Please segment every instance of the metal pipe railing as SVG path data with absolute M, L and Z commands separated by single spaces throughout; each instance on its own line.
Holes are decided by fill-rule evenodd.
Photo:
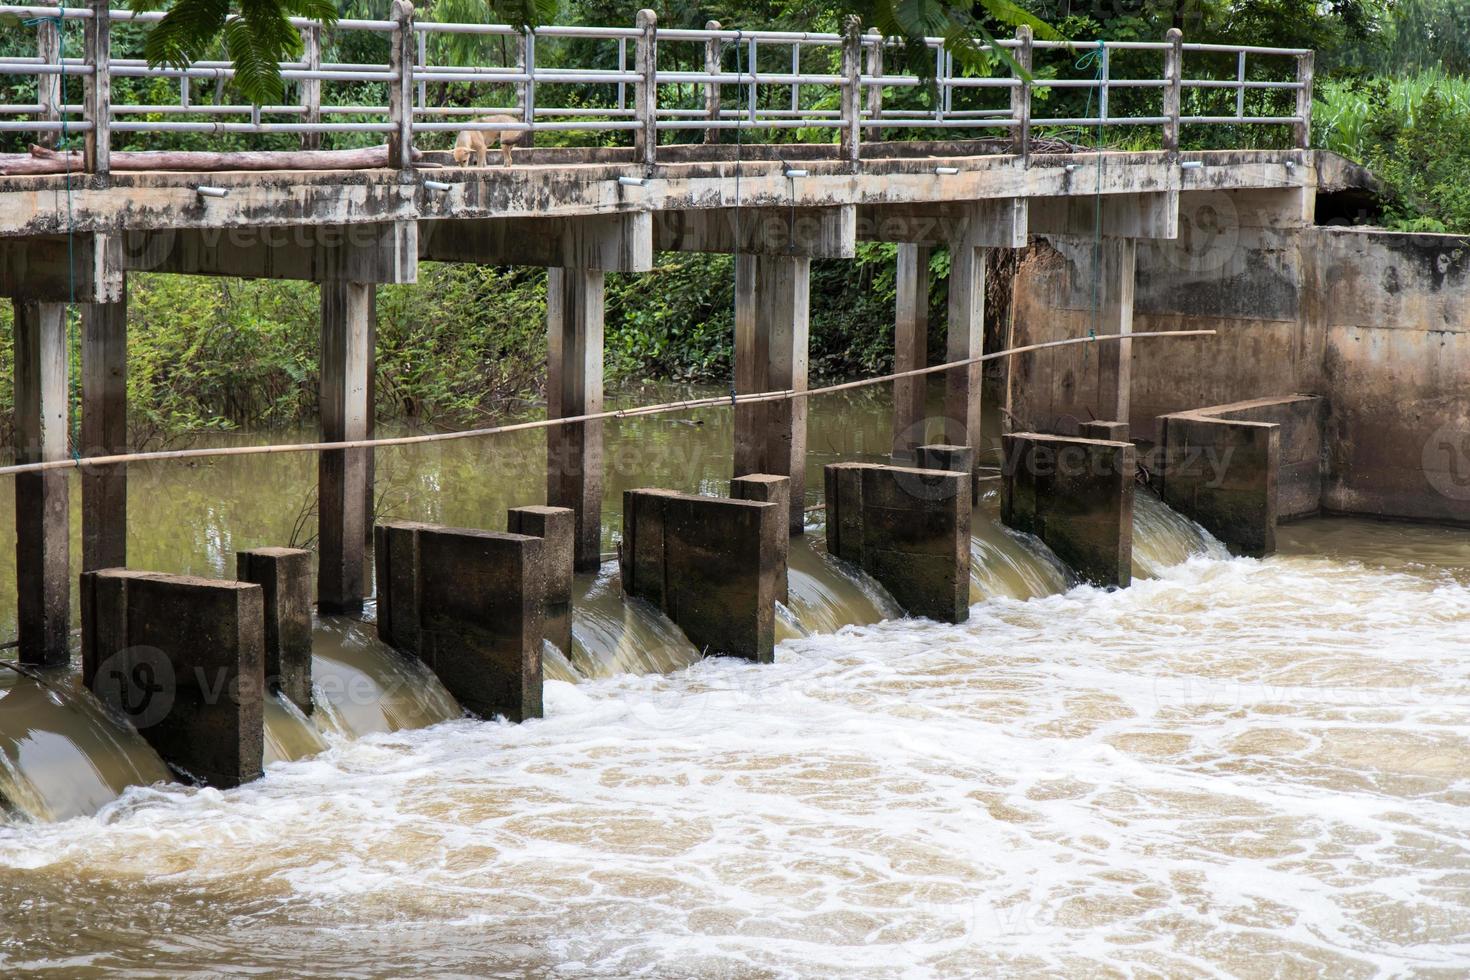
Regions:
M 389 134 L 390 158 L 407 167 L 415 134 L 462 131 L 632 133 L 641 163 L 656 165 L 660 132 L 700 131 L 710 141 L 722 130 L 838 130 L 847 163 L 860 165 L 860 139 L 880 139 L 884 130 L 1009 130 L 1012 152 L 1026 157 L 1035 127 L 1159 127 L 1164 150 L 1177 154 L 1181 126 L 1291 126 L 1298 148 L 1310 139 L 1312 52 L 1302 48 L 1188 43 L 1174 30 L 1163 41 L 1091 42 L 1036 41 L 1026 29 L 979 50 L 1005 49 L 1027 71 L 985 75 L 957 69 L 955 55 L 939 37 L 925 39 L 933 54 L 933 77 L 925 79 L 884 64 L 884 52 L 899 43 L 874 32 L 837 33 L 759 30 L 660 28 L 649 10 L 631 27 L 553 25 L 527 30 L 503 24 L 459 24 L 414 19 L 412 6 L 395 1 L 390 20 L 342 19 L 329 29 L 390 34 L 392 57 L 387 65 L 323 60 L 320 22 L 291 17 L 306 45 L 302 58 L 279 65 L 281 78 L 296 88 L 300 104 L 256 106 L 230 104 L 221 97 L 237 73 L 228 61 L 204 60 L 185 66 L 150 67 L 143 59 L 111 56 L 111 24 L 156 24 L 165 14 L 108 8 L 106 0 L 89 0 L 80 6 L 0 5 L 0 12 L 37 21 L 37 56 L 0 56 L 0 75 L 36 78 L 36 100 L 0 106 L 0 132 L 31 132 L 54 144 L 57 132 L 86 137 L 86 170 L 106 173 L 110 133 L 299 134 L 304 148 L 316 148 L 325 134 Z M 443 41 L 457 35 L 514 41 L 515 65 L 435 63 Z M 179 99 L 157 104 L 109 99 L 112 79 L 175 79 Z M 1092 111 L 1048 118 L 1033 116 L 1033 92 L 1086 93 Z M 430 105 L 431 86 L 491 87 L 500 106 Z M 1139 78 L 1120 74 L 1116 60 L 1126 53 L 1129 66 L 1162 54 L 1163 71 Z M 387 91 L 384 105 L 332 104 L 344 94 L 360 100 L 363 84 Z M 567 63 L 566 40 L 595 41 L 591 64 Z M 84 44 L 57 44 L 62 24 L 80 22 Z M 1096 52 L 1087 77 L 1077 77 L 1071 66 L 1079 52 Z M 82 102 L 64 99 L 68 78 L 82 79 Z M 680 55 L 682 64 L 659 67 L 658 45 Z M 195 81 L 215 82 L 215 100 L 198 100 Z M 1036 74 L 1035 60 L 1050 58 L 1058 76 Z M 1268 58 L 1288 63 L 1280 74 L 1262 66 Z M 512 122 L 477 123 L 485 115 L 510 116 Z M 569 85 L 583 89 L 569 102 L 559 101 Z M 1183 77 L 1185 55 L 1196 71 Z

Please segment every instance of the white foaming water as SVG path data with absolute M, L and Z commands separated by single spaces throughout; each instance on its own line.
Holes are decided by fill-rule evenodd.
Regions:
M 1196 558 L 1119 592 L 1080 587 L 1046 599 L 982 601 L 962 627 L 904 620 L 789 641 L 768 667 L 711 659 L 674 673 L 547 684 L 547 719 L 516 726 L 466 720 L 335 743 L 316 758 L 273 766 L 264 780 L 226 793 L 177 787 L 134 790 L 93 818 L 0 830 L 0 901 L 13 910 L 0 958 L 9 971 L 60 958 L 77 974 L 203 971 L 222 963 L 269 972 L 382 975 L 410 972 L 627 975 L 852 976 L 1116 973 L 1342 975 L 1462 970 L 1470 960 L 1470 800 L 1466 642 L 1470 592 L 1453 569 L 1390 570 L 1338 558 L 1289 556 L 1262 561 Z

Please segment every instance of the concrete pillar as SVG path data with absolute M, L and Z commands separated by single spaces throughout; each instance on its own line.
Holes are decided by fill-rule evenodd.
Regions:
M 734 478 L 731 482 L 730 498 L 776 504 L 784 515 L 789 512 L 790 487 L 789 478 L 767 474 L 752 474 Z M 789 535 L 779 535 L 776 543 L 777 559 L 777 601 L 787 602 L 789 597 L 788 578 L 790 539 Z
M 509 533 L 540 538 L 543 542 L 542 553 L 546 593 L 545 623 L 544 636 L 570 657 L 572 646 L 572 594 L 573 590 L 575 515 L 572 510 L 560 507 L 526 506 L 509 509 L 507 517 L 507 529 Z
M 542 716 L 542 655 L 546 590 L 542 539 L 524 535 L 451 528 L 405 522 L 378 524 L 374 545 L 378 579 L 378 633 L 386 643 L 422 659 L 466 709 L 486 719 L 501 716 L 516 722 Z
M 85 456 L 112 455 L 127 452 L 127 307 L 125 294 L 119 302 L 90 304 L 83 307 L 81 368 L 82 382 L 81 452 Z M 82 571 L 126 566 L 127 466 L 117 465 L 82 471 Z
M 809 257 L 796 255 L 737 255 L 736 260 L 736 317 L 735 364 L 736 388 L 739 393 L 785 390 L 807 390 L 809 314 Z M 759 473 L 786 476 L 790 479 L 789 534 L 802 534 L 804 524 L 807 401 L 803 398 L 740 406 L 736 410 L 734 477 Z
M 1137 242 L 1132 238 L 1102 239 L 1098 272 L 1100 280 L 1096 285 L 1098 293 L 1098 320 L 1096 334 L 1132 334 Z M 1103 418 L 1126 422 L 1130 420 L 1131 367 L 1131 340 L 1098 343 L 1098 397 L 1100 414 Z
M 1099 586 L 1128 586 L 1131 582 L 1135 458 L 1132 443 L 1017 432 L 1003 436 L 1002 521 L 1009 526 L 1037 536 L 1084 579 Z
M 107 569 L 82 574 L 83 681 L 102 701 L 125 716 L 174 770 L 188 779 L 219 788 L 235 787 L 261 776 L 263 759 L 264 619 L 262 591 L 259 585 L 122 569 Z
M 60 471 L 17 474 L 15 478 L 16 560 L 18 591 L 19 660 L 24 665 L 43 666 L 65 664 L 69 658 L 69 498 L 67 473 Z M 65 304 L 16 301 L 14 305 L 15 373 L 14 391 L 17 463 L 32 463 L 65 458 L 68 450 L 68 366 Z
M 956 244 L 951 246 L 951 269 L 949 286 L 946 361 L 955 362 L 980 356 L 983 350 L 986 248 Z M 981 417 L 983 365 L 978 363 L 945 372 L 945 390 L 944 413 L 946 422 L 945 443 L 972 447 L 978 460 L 981 454 Z
M 624 528 L 620 554 L 622 591 L 652 602 L 676 623 L 694 645 L 710 655 L 734 656 L 769 664 L 774 658 L 775 603 L 777 595 L 777 542 L 787 534 L 783 514 L 777 504 L 691 495 L 645 488 L 624 493 Z
M 353 441 L 367 438 L 371 384 L 371 327 L 376 288 L 373 284 L 333 280 L 321 283 L 321 381 L 320 410 L 323 441 Z M 357 612 L 369 591 L 365 554 L 370 449 L 324 452 L 319 455 L 319 553 L 318 604 L 324 613 Z
M 901 244 L 897 246 L 894 373 L 924 368 L 927 364 L 929 285 L 929 248 L 917 245 Z M 892 454 L 895 462 L 913 463 L 916 448 L 925 440 L 927 376 L 896 379 L 893 384 L 893 433 Z
M 548 417 L 557 418 L 594 414 L 603 410 L 603 355 L 604 274 L 603 270 L 553 267 L 548 269 L 547 290 L 548 332 Z M 602 421 L 593 421 L 548 428 L 547 504 L 571 509 L 575 513 L 574 566 L 577 571 L 594 571 L 601 565 Z
M 237 579 L 256 584 L 262 588 L 264 627 L 264 677 L 268 689 L 279 692 L 307 714 L 313 711 L 311 662 L 312 656 L 311 555 L 309 551 L 286 548 L 261 548 L 237 553 Z
M 968 473 L 850 463 L 829 464 L 824 471 L 827 508 L 827 545 L 828 553 L 858 566 L 879 581 L 908 612 L 946 622 L 964 622 L 969 614 L 969 562 L 972 512 Z

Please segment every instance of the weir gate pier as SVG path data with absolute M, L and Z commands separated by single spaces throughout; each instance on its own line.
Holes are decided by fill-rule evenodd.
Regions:
M 1269 553 L 1275 520 L 1324 506 L 1330 391 L 1294 387 L 1323 377 L 1308 370 L 1230 398 L 1162 405 L 1150 375 L 1148 419 L 1138 418 L 1135 312 L 1147 278 L 1171 267 L 1201 280 L 1201 213 L 1228 213 L 1247 267 L 1222 271 L 1218 289 L 1253 295 L 1266 272 L 1293 294 L 1302 332 L 1310 314 L 1300 262 L 1252 259 L 1314 231 L 1318 189 L 1341 190 L 1357 179 L 1342 161 L 1310 149 L 1311 51 L 1186 43 L 1178 31 L 1152 43 L 1039 42 L 1025 29 L 1001 44 L 1017 65 L 983 77 L 959 73 L 937 38 L 934 84 L 895 68 L 891 41 L 856 29 L 842 34 L 666 29 L 646 10 L 626 29 L 429 23 L 399 0 L 389 21 L 342 20 L 332 29 L 386 37 L 385 65 L 324 63 L 321 24 L 299 21 L 308 54 L 281 70 L 299 98 L 288 106 L 234 106 L 202 94 L 233 71 L 225 62 L 159 69 L 112 54 L 118 29 L 160 17 L 90 6 L 0 8 L 36 24 L 39 58 L 0 60 L 0 73 L 37 77 L 37 104 L 0 106 L 0 131 L 36 133 L 37 149 L 0 159 L 0 291 L 15 303 L 16 489 L 20 664 L 66 664 L 71 631 L 67 468 L 81 468 L 85 673 L 123 649 L 147 646 L 187 660 L 186 623 L 234 624 L 213 648 L 249 692 L 270 676 L 304 709 L 302 616 L 309 636 L 310 555 L 264 550 L 240 558 L 242 586 L 126 570 L 126 455 L 127 274 L 137 272 L 299 279 L 321 283 L 321 437 L 315 606 L 325 613 L 357 612 L 371 595 L 375 287 L 415 281 L 420 260 L 547 267 L 548 416 L 546 459 L 546 504 L 513 511 L 506 533 L 386 523 L 375 530 L 379 633 L 429 663 L 472 711 L 517 719 L 540 714 L 541 641 L 568 642 L 571 574 L 601 565 L 604 275 L 650 271 L 659 250 L 735 255 L 735 370 L 735 400 L 734 487 L 728 500 L 639 490 L 625 505 L 622 587 L 661 606 L 702 648 L 768 660 L 773 605 L 784 594 L 784 537 L 803 532 L 806 508 L 825 489 L 828 550 L 875 575 L 909 610 L 951 621 L 966 617 L 970 509 L 978 466 L 985 331 L 986 268 L 991 251 L 1046 248 L 1073 264 L 1018 276 L 1013 344 L 1083 340 L 1092 357 L 1080 373 L 1042 351 L 1005 361 L 1009 410 L 1003 475 L 1006 522 L 1037 534 L 1087 579 L 1126 586 L 1132 490 L 1140 464 L 1156 477 L 1166 499 L 1244 553 Z M 838 464 L 820 489 L 804 485 L 810 262 L 853 257 L 860 241 L 898 245 L 892 467 Z M 1275 356 L 1251 333 L 1248 347 L 1179 295 L 1180 314 L 1157 331 L 1219 330 L 1222 335 L 1150 343 L 1219 382 L 1200 391 L 1254 384 L 1260 358 Z M 929 254 L 949 250 L 943 419 L 928 419 L 920 370 L 927 364 Z M 268 152 L 124 151 L 115 146 L 134 133 L 288 136 L 301 148 Z M 225 725 L 233 754 L 181 768 L 227 785 L 258 773 L 258 714 L 237 705 Z M 508 166 L 465 166 L 426 145 L 463 129 L 517 135 Z M 437 40 L 454 34 L 508 38 L 516 64 L 492 68 L 433 63 Z M 177 102 L 115 103 L 112 81 L 142 78 L 177 83 Z M 67 337 L 69 310 L 81 315 L 80 429 L 73 433 Z M 430 85 L 468 82 L 504 104 L 430 105 Z M 1181 150 L 1198 130 L 1254 137 L 1268 149 Z M 1047 117 L 1041 92 L 1088 91 L 1087 116 Z M 1242 460 L 1223 481 L 1191 469 L 1210 447 Z M 341 105 L 331 94 L 346 83 L 378 85 L 384 105 Z M 825 132 L 827 143 L 745 143 L 745 133 Z M 548 60 L 548 50 L 574 41 L 601 53 L 584 65 Z M 376 133 L 376 148 L 320 150 L 323 136 Z M 604 107 L 556 102 L 570 86 L 602 86 Z M 602 147 L 535 146 L 571 133 L 632 142 Z M 1148 150 L 1092 150 L 1056 138 L 1062 131 L 1102 146 L 1125 137 Z M 1294 365 L 1322 358 L 1315 340 L 1286 340 Z M 161 736 L 170 747 L 198 745 L 203 730 L 183 727 Z M 1056 309 L 1022 285 L 1058 280 Z M 1077 50 L 1095 50 L 1097 65 L 1072 78 Z M 180 619 L 172 610 L 196 603 L 210 612 Z M 60 136 L 81 138 L 81 151 L 54 148 Z M 1054 367 L 1045 391 L 1021 389 Z

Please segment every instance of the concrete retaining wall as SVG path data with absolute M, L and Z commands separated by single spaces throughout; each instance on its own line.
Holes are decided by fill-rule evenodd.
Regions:
M 626 594 L 650 600 L 675 622 L 694 645 L 709 654 L 735 656 L 768 664 L 774 660 L 775 606 L 779 583 L 779 541 L 788 536 L 788 514 L 775 503 L 698 496 L 651 488 L 624 492 L 624 524 L 620 558 L 622 588 Z
M 1136 332 L 1215 328 L 1219 337 L 1132 343 L 1130 419 L 1134 436 L 1147 444 L 1158 440 L 1157 418 L 1197 408 L 1304 392 L 1325 397 L 1323 509 L 1337 512 L 1470 523 L 1470 240 L 1460 237 L 1303 225 L 1301 212 L 1279 193 L 1218 191 L 1181 193 L 1179 241 L 1139 241 L 1133 327 Z M 1074 239 L 1040 239 L 1022 263 L 1015 290 L 1015 345 L 1086 335 L 1090 310 L 1091 243 Z M 1100 362 L 1088 345 L 1018 357 L 1011 379 L 1011 407 L 1017 427 L 1067 433 L 1104 411 L 1097 396 Z
M 312 680 L 312 594 L 311 589 L 312 553 L 306 550 L 285 548 L 262 548 L 237 553 L 237 576 L 240 581 L 261 585 L 264 605 L 265 652 L 264 668 L 267 686 L 291 700 L 303 712 L 309 714 L 313 711 Z
M 483 717 L 503 716 L 514 722 L 542 716 L 542 661 L 546 584 L 540 537 L 402 522 L 379 524 L 375 529 L 379 635 L 386 643 L 422 659 L 466 709 Z
M 969 553 L 971 518 L 970 473 L 858 463 L 837 463 L 824 467 L 827 514 L 826 537 L 828 553 L 859 566 L 886 588 L 909 613 L 947 622 L 963 622 L 969 618 Z M 939 454 L 928 454 L 937 461 Z

